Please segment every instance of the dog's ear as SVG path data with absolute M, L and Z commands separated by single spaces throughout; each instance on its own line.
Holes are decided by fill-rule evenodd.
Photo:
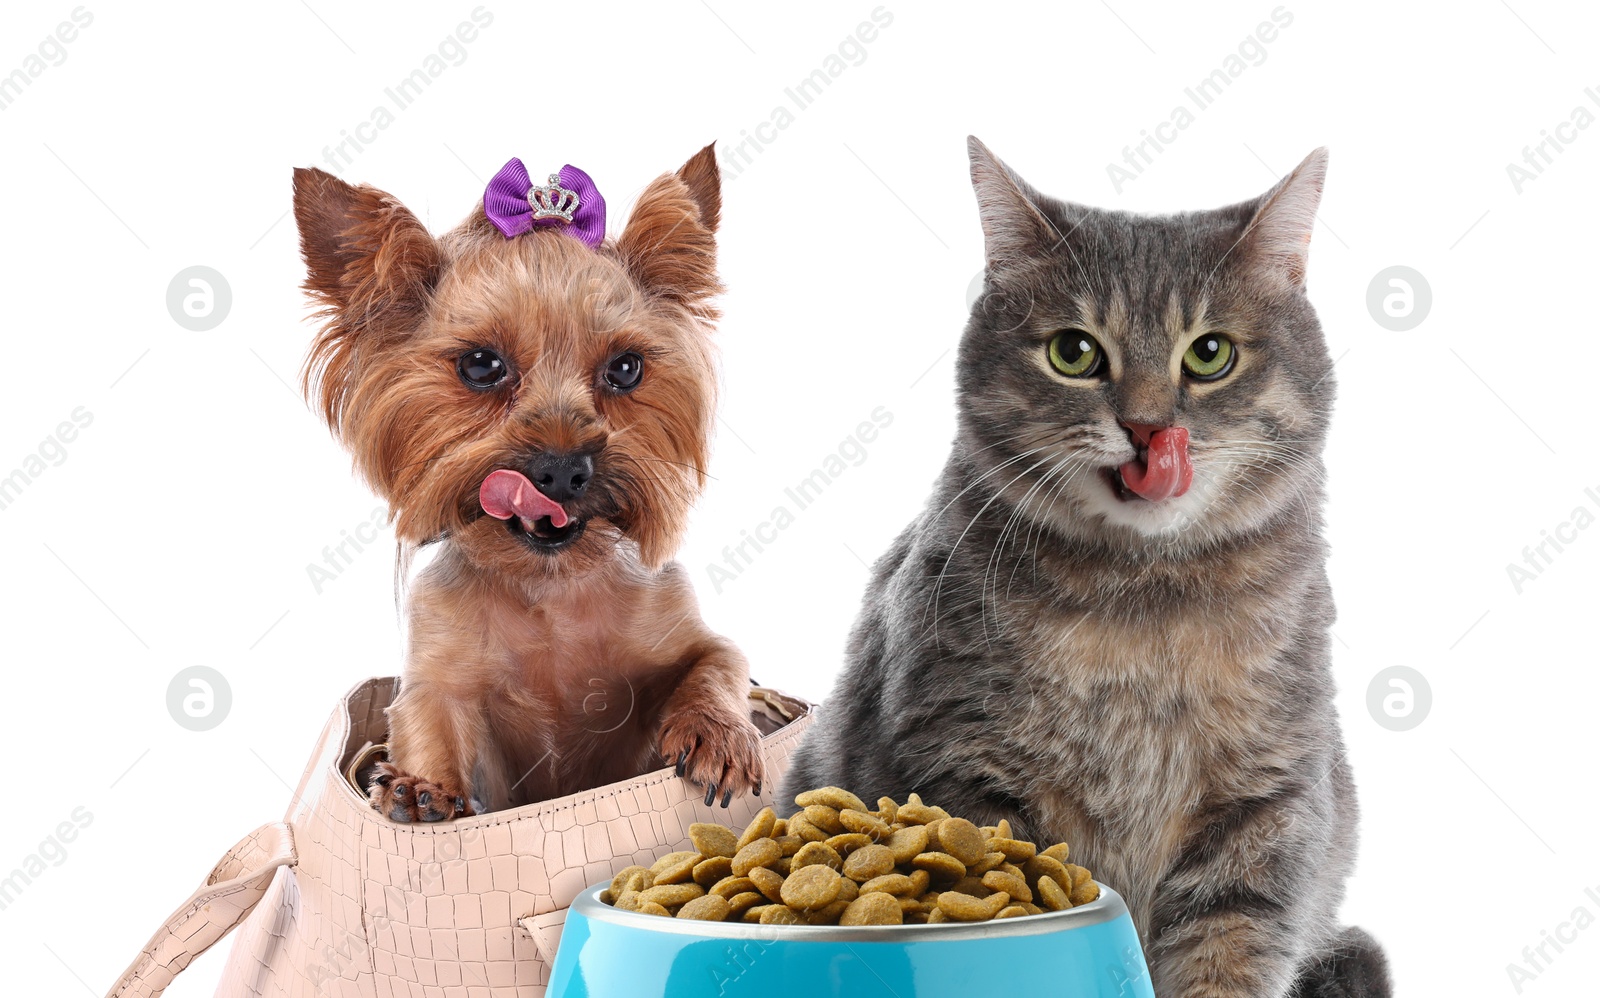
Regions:
M 700 211 L 700 222 L 711 232 L 716 233 L 720 222 L 720 172 L 713 143 L 703 148 L 677 171 L 677 175 L 687 186 Z
M 329 425 L 338 429 L 356 376 L 357 342 L 380 343 L 386 338 L 415 328 L 443 269 L 439 245 L 415 217 L 392 196 L 369 186 L 353 186 L 315 168 L 293 171 L 294 208 L 308 273 L 304 287 L 323 307 L 321 314 L 329 320 L 314 342 L 303 371 L 303 389 L 317 403 Z
M 419 316 L 439 276 L 441 256 L 437 243 L 412 213 L 391 196 L 368 185 L 353 186 L 321 170 L 313 168 L 293 170 L 294 210 L 301 238 L 301 249 L 308 271 L 304 288 L 340 317 L 361 325 L 400 322 Z
M 709 300 L 722 289 L 716 275 L 715 232 L 720 220 L 720 175 L 712 146 L 707 146 L 674 174 L 665 174 L 650 184 L 642 194 L 615 246 L 632 276 L 651 293 L 679 303 L 703 316 L 715 314 Z

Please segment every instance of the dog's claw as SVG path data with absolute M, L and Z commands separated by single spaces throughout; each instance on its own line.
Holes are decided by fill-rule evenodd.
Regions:
M 386 815 L 390 820 L 401 823 L 447 821 L 469 812 L 466 797 L 453 793 L 449 785 L 439 785 L 400 771 L 391 764 L 384 761 L 369 787 L 369 801 L 375 809 Z
M 715 806 L 719 796 L 723 797 L 722 808 L 730 808 L 733 797 L 744 795 L 759 781 L 767 778 L 761 754 L 760 732 L 748 718 L 721 711 L 695 706 L 680 709 L 664 720 L 659 736 L 657 757 L 695 788 L 693 792 L 709 808 Z

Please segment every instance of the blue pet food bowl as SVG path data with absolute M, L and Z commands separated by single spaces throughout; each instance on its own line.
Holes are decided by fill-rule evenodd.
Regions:
M 1040 998 L 1154 998 L 1148 973 L 1128 909 L 1119 895 L 1102 885 L 1098 900 L 1066 911 L 977 923 L 860 927 L 767 925 L 671 919 L 619 910 L 599 901 L 605 883 L 581 892 L 569 910 L 547 993 L 553 998 L 765 998 L 775 995 L 866 996 L 873 998 L 972 998 L 1011 994 Z

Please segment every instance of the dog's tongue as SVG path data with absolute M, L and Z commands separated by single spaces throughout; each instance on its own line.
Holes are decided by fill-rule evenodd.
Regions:
M 1185 494 L 1192 483 L 1193 469 L 1188 453 L 1188 430 L 1183 427 L 1168 427 L 1154 432 L 1150 437 L 1143 457 L 1126 463 L 1119 469 L 1123 483 L 1132 491 L 1146 500 L 1156 502 Z
M 490 516 L 503 520 L 519 517 L 527 527 L 541 517 L 549 517 L 553 527 L 560 528 L 566 525 L 569 519 L 562 506 L 545 496 L 524 475 L 509 469 L 499 469 L 487 476 L 480 488 L 480 504 Z

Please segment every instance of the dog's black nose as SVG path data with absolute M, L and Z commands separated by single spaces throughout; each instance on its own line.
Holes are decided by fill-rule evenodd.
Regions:
M 564 454 L 542 453 L 533 459 L 528 468 L 530 479 L 538 490 L 550 499 L 558 503 L 563 503 L 581 496 L 592 478 L 594 470 L 593 457 L 588 454 Z

